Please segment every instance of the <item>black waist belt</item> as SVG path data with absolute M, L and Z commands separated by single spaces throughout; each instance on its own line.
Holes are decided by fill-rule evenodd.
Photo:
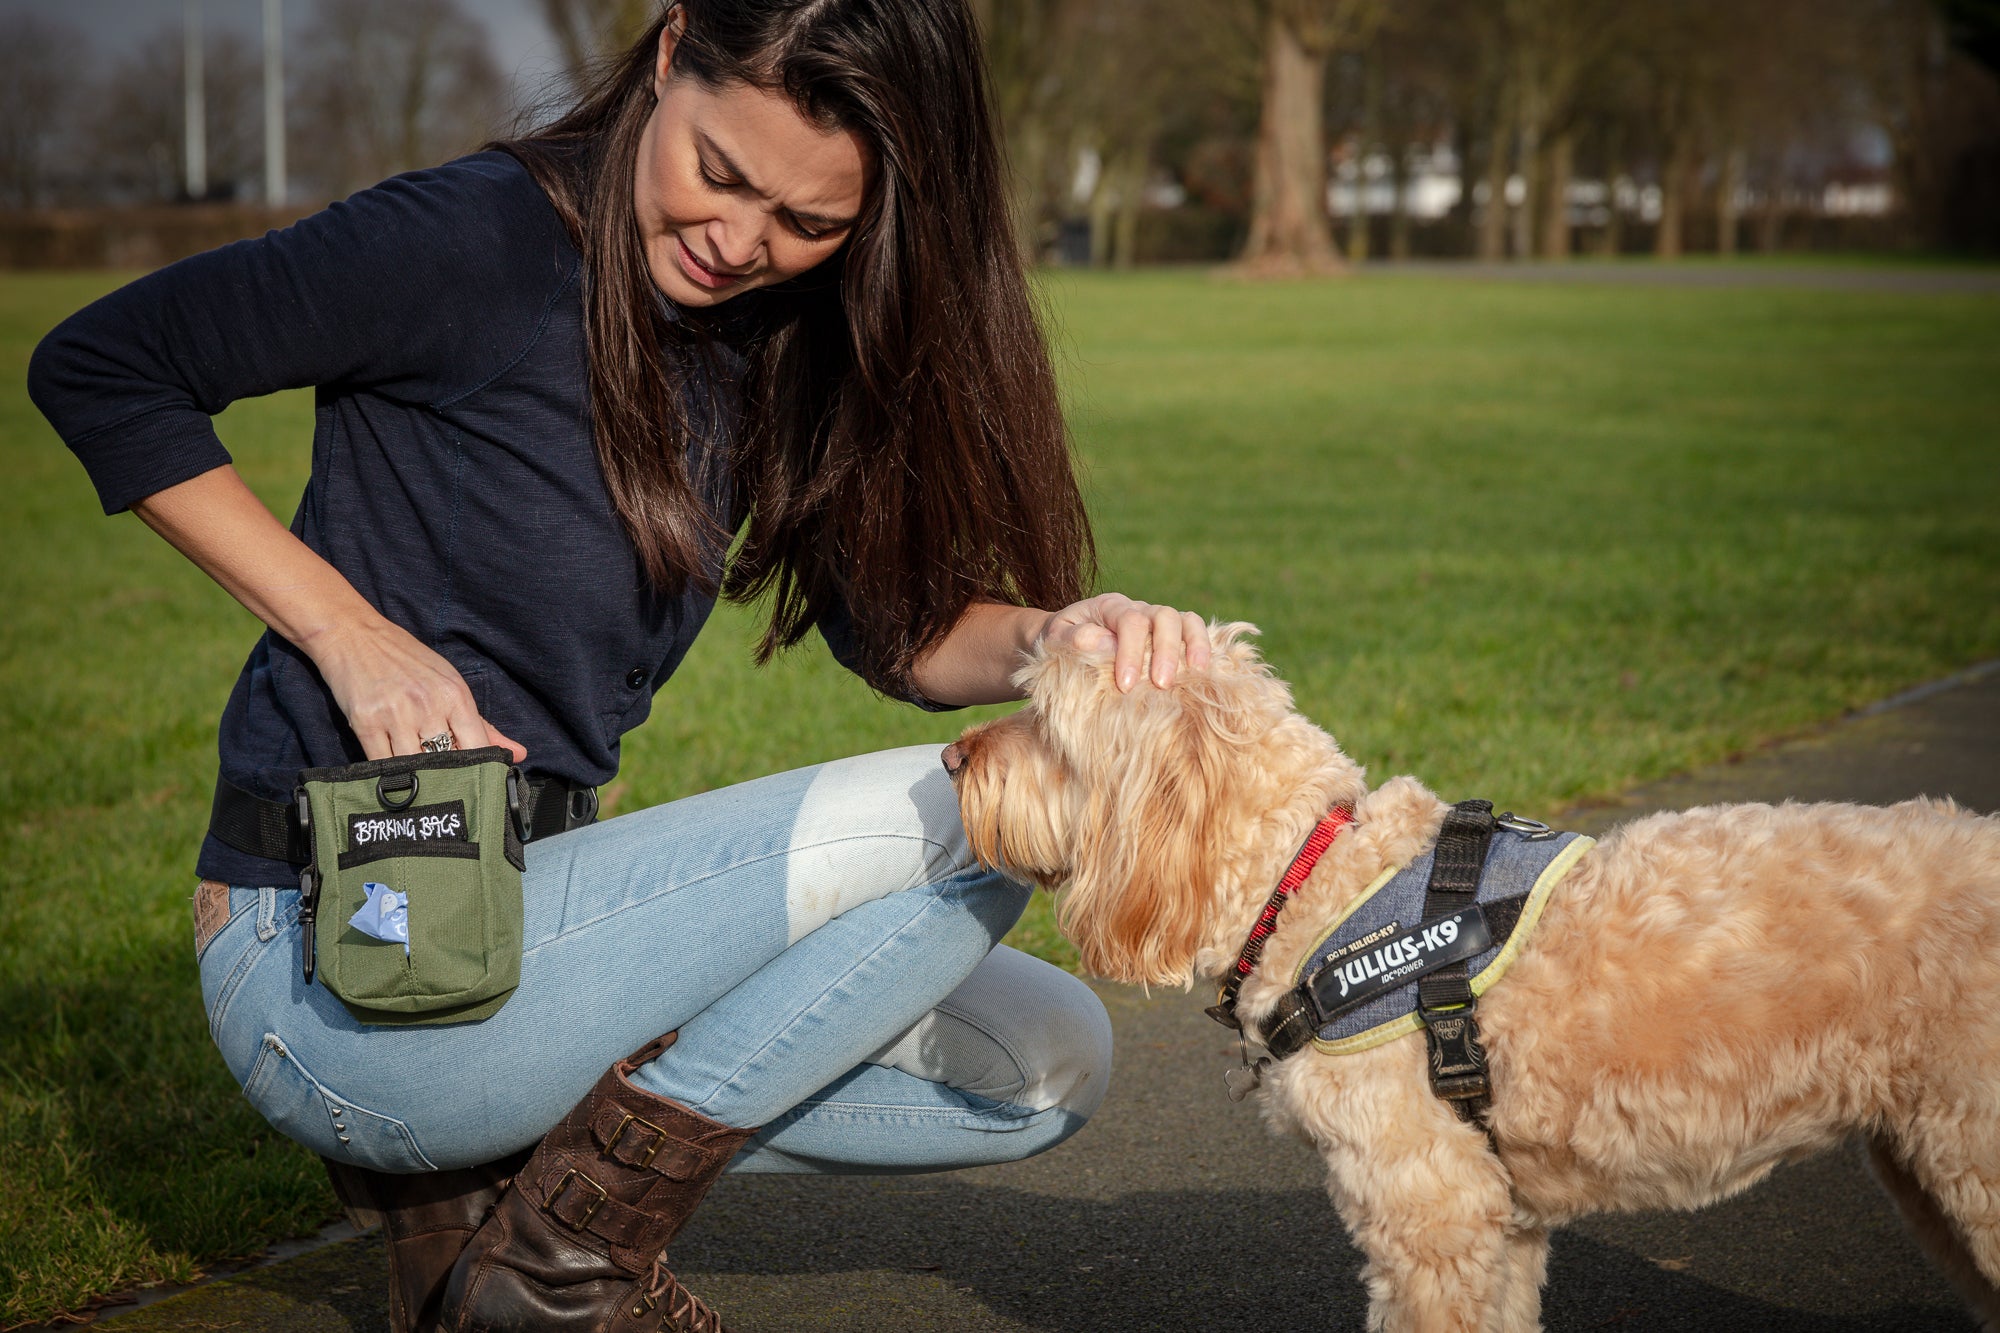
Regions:
M 294 801 L 269 801 L 246 791 L 219 777 L 214 795 L 209 832 L 227 846 L 250 855 L 304 867 L 312 858 L 308 840 L 295 815 Z M 572 784 L 557 777 L 533 778 L 527 785 L 532 808 L 526 841 L 547 837 L 592 823 L 599 812 L 596 788 Z

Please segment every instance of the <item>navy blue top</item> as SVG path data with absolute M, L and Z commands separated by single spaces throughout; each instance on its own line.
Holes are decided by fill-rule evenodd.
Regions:
M 370 603 L 449 661 L 463 676 L 483 716 L 527 748 L 527 771 L 597 786 L 616 774 L 621 735 L 646 720 L 653 693 L 681 663 L 714 602 L 694 589 L 669 598 L 653 589 L 613 508 L 595 454 L 589 414 L 579 255 L 540 187 L 513 157 L 490 151 L 387 181 L 282 230 L 190 258 L 132 283 L 71 316 L 37 347 L 28 373 L 31 396 L 87 469 L 107 513 L 231 461 L 209 420 L 234 400 L 307 385 L 317 388 L 311 474 L 290 529 L 342 573 Z M 256 643 L 227 703 L 219 728 L 220 773 L 252 794 L 288 800 L 300 768 L 358 762 L 365 755 L 309 657 L 269 631 Z M 293 867 L 241 853 L 208 836 L 196 864 L 200 876 L 240 884 L 296 884 Z M 852 626 L 843 607 L 819 626 L 838 659 L 856 665 Z M 708 500 L 729 531 L 737 527 L 718 474 Z M 702 432 L 728 429 L 691 404 Z

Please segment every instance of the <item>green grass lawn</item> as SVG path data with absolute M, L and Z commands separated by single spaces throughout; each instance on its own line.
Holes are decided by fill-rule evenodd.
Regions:
M 1477 794 L 1539 813 L 1741 750 L 2000 651 L 2000 298 L 1527 285 L 1417 278 L 1260 286 L 1180 273 L 1052 278 L 1048 287 L 1105 561 L 1104 585 L 1264 626 L 1266 651 L 1306 709 L 1379 775 L 1412 770 L 1452 797 Z M 0 661 L 0 1005 L 0 1328 L 139 1282 L 178 1278 L 325 1222 L 334 1208 L 316 1163 L 248 1111 L 207 1040 L 191 954 L 191 865 L 214 777 L 213 724 L 257 626 L 132 518 L 102 519 L 83 476 L 21 392 L 27 354 L 43 330 L 113 281 L 88 275 L 0 277 L 0 529 L 9 534 Z M 937 717 L 882 703 L 815 651 L 755 673 L 747 665 L 750 617 L 721 614 L 628 749 L 613 808 L 635 807 L 844 752 L 953 736 L 966 715 Z M 309 399 L 292 394 L 233 408 L 221 429 L 253 486 L 289 515 L 308 461 Z M 1041 906 L 1019 938 L 1060 958 Z

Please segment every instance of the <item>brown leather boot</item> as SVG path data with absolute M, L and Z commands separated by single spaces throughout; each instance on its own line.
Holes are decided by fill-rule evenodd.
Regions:
M 391 1333 L 437 1333 L 439 1304 L 444 1298 L 444 1281 L 466 1246 L 531 1152 L 523 1151 L 458 1171 L 425 1171 L 420 1175 L 398 1175 L 356 1167 L 321 1157 L 349 1221 L 361 1229 L 380 1226 L 388 1242 L 388 1325 Z
M 452 1333 L 724 1333 L 720 1317 L 680 1284 L 665 1265 L 664 1251 L 727 1163 L 754 1130 L 729 1127 L 630 1084 L 632 1070 L 664 1053 L 677 1034 L 669 1033 L 608 1070 L 595 1087 L 542 1141 L 453 1268 L 442 1305 L 442 1328 Z
M 377 1172 L 321 1158 L 349 1220 L 359 1228 L 383 1227 L 390 1268 L 389 1311 L 391 1333 L 435 1333 L 445 1284 L 455 1262 L 530 1152 L 525 1149 L 506 1158 L 464 1169 L 404 1175 Z

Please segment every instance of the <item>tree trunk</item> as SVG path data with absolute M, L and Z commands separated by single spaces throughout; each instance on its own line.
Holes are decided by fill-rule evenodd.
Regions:
M 1718 188 L 1717 213 L 1718 238 L 1717 251 L 1721 256 L 1733 256 L 1737 251 L 1737 234 L 1740 216 L 1740 197 L 1743 191 L 1747 165 L 1745 150 L 1740 147 L 1733 147 L 1727 152 Z
M 1683 253 L 1683 217 L 1685 209 L 1685 183 L 1689 174 L 1688 153 L 1677 144 L 1668 157 L 1662 171 L 1661 190 L 1661 213 L 1656 233 L 1654 252 L 1658 259 L 1678 259 Z
M 1382 61 L 1370 58 L 1364 73 L 1363 115 L 1359 138 L 1355 207 L 1350 220 L 1347 253 L 1349 263 L 1360 264 L 1369 257 L 1371 220 L 1370 216 L 1368 163 L 1381 135 Z
M 1412 224 L 1409 207 L 1409 144 L 1398 144 L 1392 149 L 1391 158 L 1393 189 L 1393 209 L 1389 240 L 1389 257 L 1396 261 L 1407 261 L 1411 256 L 1411 232 Z
M 1569 221 L 1568 193 L 1573 171 L 1575 142 L 1573 132 L 1565 130 L 1547 140 L 1544 162 L 1540 253 L 1546 259 L 1566 260 L 1571 256 L 1571 231 Z
M 1480 259 L 1485 260 L 1501 260 L 1506 257 L 1506 178 L 1510 161 L 1508 150 L 1514 141 L 1511 122 L 1500 120 L 1494 127 L 1494 149 L 1486 161 L 1486 212 L 1480 213 Z
M 1495 120 L 1485 176 L 1486 200 L 1478 225 L 1478 257 L 1486 262 L 1504 259 L 1507 210 L 1506 187 L 1509 174 L 1512 121 L 1503 104 L 1503 111 Z
M 1342 267 L 1334 249 L 1326 210 L 1326 148 L 1322 113 L 1326 55 L 1310 51 L 1293 24 L 1275 7 L 1266 24 L 1261 117 L 1257 149 L 1253 212 L 1243 256 L 1245 265 L 1273 272 L 1326 272 Z
M 1025 263 L 1033 266 L 1043 258 L 1043 219 L 1046 201 L 1047 137 L 1039 120 L 1023 116 L 1021 123 L 1011 127 L 1009 147 L 1013 167 L 1010 193 L 1014 214 L 1017 246 Z
M 1110 161 L 1100 157 L 1099 169 L 1088 202 L 1089 240 L 1089 265 L 1093 268 L 1105 268 L 1111 263 L 1113 243 L 1113 216 L 1117 201 L 1114 175 Z
M 1779 188 L 1773 187 L 1767 194 L 1765 204 L 1759 215 L 1756 231 L 1758 251 L 1767 254 L 1776 253 L 1781 243 L 1783 224 L 1783 209 Z
M 1521 202 L 1512 219 L 1512 252 L 1517 259 L 1528 259 L 1534 254 L 1535 212 L 1538 200 L 1543 152 L 1542 137 L 1546 112 L 1543 93 L 1533 61 L 1533 49 L 1523 47 L 1516 105 L 1519 140 L 1518 161 L 1524 187 Z
M 1607 219 L 1601 243 L 1603 255 L 1615 258 L 1621 253 L 1624 241 L 1624 214 L 1618 203 L 1618 187 L 1622 176 L 1615 173 L 1608 173 L 1610 178 L 1607 184 Z
M 1128 152 L 1120 155 L 1114 178 L 1117 190 L 1117 199 L 1112 225 L 1111 264 L 1118 270 L 1132 269 L 1136 261 L 1136 238 L 1146 176 L 1146 156 L 1141 153 Z

